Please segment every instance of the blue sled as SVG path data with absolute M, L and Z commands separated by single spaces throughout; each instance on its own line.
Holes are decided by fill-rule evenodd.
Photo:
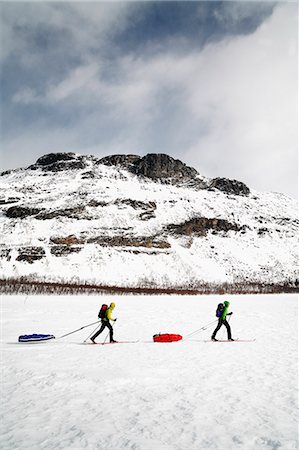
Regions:
M 21 342 L 26 342 L 43 341 L 53 339 L 55 339 L 55 336 L 50 334 L 33 334 L 31 335 L 25 335 L 19 336 L 18 341 Z

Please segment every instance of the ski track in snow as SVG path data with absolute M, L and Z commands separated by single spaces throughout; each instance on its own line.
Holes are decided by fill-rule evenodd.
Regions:
M 73 296 L 2 296 L 2 359 L 4 367 L 2 383 L 1 449 L 6 450 L 14 449 L 31 450 L 89 449 L 108 450 L 298 450 L 297 415 L 297 354 L 298 308 L 296 295 L 239 296 L 129 296 L 118 297 Z M 115 327 L 115 338 L 121 340 L 141 339 L 139 343 L 107 346 L 80 345 L 96 326 L 90 327 L 64 338 L 41 343 L 19 344 L 16 340 L 20 334 L 52 333 L 57 337 L 95 321 L 101 302 L 116 302 L 114 317 L 118 317 Z M 185 336 L 215 319 L 216 304 L 226 299 L 230 300 L 233 313 L 230 322 L 234 336 L 245 339 L 256 338 L 255 342 L 211 344 L 194 340 L 209 339 L 215 325 L 183 341 L 168 344 L 152 343 L 152 335 L 161 332 L 175 332 Z M 97 340 L 104 340 L 107 334 L 105 330 Z M 227 337 L 221 329 L 216 337 Z

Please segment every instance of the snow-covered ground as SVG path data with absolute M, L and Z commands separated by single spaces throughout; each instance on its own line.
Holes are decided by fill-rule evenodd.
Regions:
M 107 297 L 85 296 L 63 297 L 37 296 L 2 296 L 2 359 L 3 363 L 2 396 L 1 446 L 3 450 L 87 449 L 114 450 L 235 450 L 291 450 L 298 449 L 297 416 L 297 362 L 298 300 L 296 295 L 232 296 L 228 297 L 206 296 L 191 297 L 175 296 L 135 296 Z M 93 326 L 64 338 L 36 344 L 18 344 L 17 339 L 20 334 L 51 333 L 57 337 L 97 320 L 97 311 L 102 302 L 116 302 L 115 315 L 118 319 L 115 325 L 115 338 L 119 340 L 140 340 L 135 344 L 81 345 L 93 330 Z M 177 343 L 159 344 L 152 342 L 152 335 L 159 332 L 179 333 L 185 336 L 214 320 L 217 303 L 229 299 L 233 313 L 230 321 L 234 338 L 257 340 L 250 342 L 216 343 L 203 342 L 210 337 L 213 327 Z M 106 331 L 99 337 L 106 338 Z

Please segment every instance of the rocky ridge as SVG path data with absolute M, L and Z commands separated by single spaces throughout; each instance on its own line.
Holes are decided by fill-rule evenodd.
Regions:
M 113 155 L 98 159 L 93 156 L 84 156 L 73 153 L 53 153 L 42 156 L 35 163 L 27 168 L 31 170 L 36 170 L 40 169 L 46 172 L 49 171 L 56 172 L 68 170 L 86 169 L 91 161 L 95 166 L 103 164 L 109 166 L 113 166 L 125 169 L 138 176 L 145 177 L 157 182 L 176 184 L 191 182 L 193 187 L 201 189 L 214 188 L 224 192 L 236 195 L 249 195 L 250 191 L 248 187 L 242 182 L 225 178 L 217 178 L 209 180 L 204 178 L 193 168 L 188 166 L 179 160 L 173 158 L 166 154 L 148 154 L 143 157 L 136 155 Z M 93 171 L 89 171 L 84 173 L 87 178 L 95 176 Z M 0 176 L 8 173 L 4 171 Z

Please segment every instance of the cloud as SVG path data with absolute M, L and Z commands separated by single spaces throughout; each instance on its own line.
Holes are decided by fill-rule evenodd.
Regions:
M 71 71 L 68 77 L 56 86 L 52 86 L 47 93 L 47 97 L 50 102 L 58 102 L 66 99 L 73 95 L 77 94 L 78 92 L 82 93 L 82 89 L 84 90 L 95 77 L 99 69 L 96 64 L 92 64 L 84 66 L 80 66 Z
M 31 43 L 25 52 L 24 43 L 14 42 L 7 53 L 13 55 L 22 50 L 22 67 L 29 82 L 22 84 L 13 92 L 10 117 L 14 119 L 13 135 L 7 132 L 3 147 L 11 155 L 21 148 L 33 158 L 50 151 L 75 151 L 95 154 L 165 152 L 195 167 L 204 175 L 212 177 L 223 176 L 239 179 L 259 190 L 276 190 L 295 196 L 297 184 L 296 170 L 297 144 L 297 5 L 289 3 L 276 6 L 271 14 L 250 32 L 247 25 L 244 33 L 226 33 L 222 37 L 199 46 L 188 35 L 189 45 L 182 50 L 181 43 L 185 36 L 178 33 L 170 34 L 161 43 L 150 39 L 150 31 L 142 46 L 136 45 L 135 51 L 119 43 L 119 38 L 126 35 L 128 27 L 139 25 L 142 5 L 133 3 L 120 7 L 104 3 L 88 8 L 79 3 L 72 3 L 70 7 L 46 4 L 34 23 L 54 29 L 61 45 L 57 55 L 47 41 L 49 34 L 43 35 L 45 67 L 41 67 L 41 48 Z M 224 28 L 233 23 L 236 31 L 246 19 L 257 24 L 256 16 L 266 14 L 265 6 L 255 3 L 230 2 L 221 8 L 212 5 L 218 21 Z M 22 27 L 23 33 L 27 36 L 29 16 L 25 16 Z M 19 166 L 23 163 L 19 153 L 9 160 Z M 38 25 L 30 35 L 31 42 L 36 42 Z M 26 129 L 18 114 L 29 117 Z M 199 2 L 197 14 L 207 15 L 207 9 L 199 11 L 202 6 Z M 29 47 L 36 50 L 30 55 Z
M 297 74 L 297 26 L 296 4 L 276 8 L 272 17 L 265 22 L 253 35 L 243 37 L 205 49 L 193 68 L 198 74 L 203 67 L 207 68 L 206 76 L 199 75 L 199 79 L 192 82 L 190 104 L 194 117 L 208 119 L 209 132 L 204 136 L 200 136 L 189 150 L 189 157 L 197 159 L 198 165 L 207 157 L 207 166 L 213 161 L 213 168 L 219 176 L 223 166 L 231 176 L 240 177 L 258 189 L 265 190 L 269 184 L 275 189 L 295 194 L 296 190 L 296 178 L 292 175 L 296 161 L 298 120 L 297 107 L 298 81 Z M 294 184 L 290 185 L 290 178 Z

